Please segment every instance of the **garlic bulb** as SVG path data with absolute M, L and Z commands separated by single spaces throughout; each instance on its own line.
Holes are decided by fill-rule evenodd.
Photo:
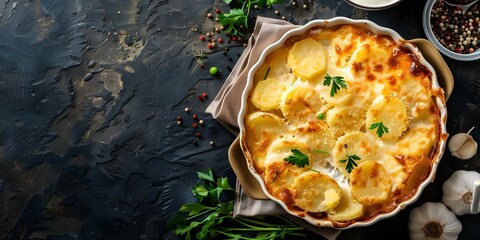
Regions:
M 450 178 L 445 181 L 442 187 L 443 191 L 443 195 L 442 199 L 443 203 L 449 207 L 456 215 L 473 214 L 471 211 L 470 206 L 472 202 L 473 190 L 474 183 L 476 180 L 480 180 L 480 173 L 473 171 L 458 170 L 453 173 Z
M 408 225 L 409 229 L 409 235 L 411 240 L 440 239 L 444 240 L 457 239 L 462 229 L 462 225 L 453 212 L 452 212 L 442 203 L 427 202 L 419 207 L 415 208 L 410 212 Z
M 473 127 L 466 133 L 459 133 L 452 136 L 448 144 L 448 147 L 452 155 L 460 159 L 469 159 L 473 157 L 476 153 L 477 151 L 477 144 L 476 142 L 470 134 L 470 132 L 475 128 Z

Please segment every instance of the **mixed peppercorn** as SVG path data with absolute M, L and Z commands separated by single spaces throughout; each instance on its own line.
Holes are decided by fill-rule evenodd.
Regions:
M 447 5 L 443 0 L 438 0 L 433 6 L 430 17 L 432 30 L 435 36 L 444 47 L 454 52 L 464 54 L 472 53 L 478 50 L 480 46 L 480 2 L 477 3 L 470 7 L 464 14 L 460 8 Z M 459 0 L 450 2 L 460 4 L 467 4 L 473 0 Z

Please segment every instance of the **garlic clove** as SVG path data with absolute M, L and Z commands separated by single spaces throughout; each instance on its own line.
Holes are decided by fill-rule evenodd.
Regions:
M 472 138 L 471 140 L 467 140 L 462 146 L 456 153 L 457 157 L 460 159 L 469 159 L 473 157 L 476 154 L 477 150 L 477 144 Z
M 458 133 L 451 137 L 451 138 L 448 144 L 449 149 L 452 154 L 457 152 L 467 140 L 469 135 L 466 133 Z
M 471 158 L 476 154 L 477 150 L 477 144 L 476 142 L 470 134 L 470 132 L 475 128 L 473 127 L 466 133 L 460 133 L 453 135 L 449 141 L 448 146 L 448 147 L 452 155 L 460 159 L 469 159 Z

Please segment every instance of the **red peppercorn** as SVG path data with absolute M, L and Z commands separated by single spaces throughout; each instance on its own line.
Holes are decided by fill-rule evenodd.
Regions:
M 197 123 L 193 123 L 192 126 L 193 128 L 197 128 Z
M 221 10 L 218 8 L 216 8 L 215 11 L 217 14 L 221 13 Z
M 218 42 L 221 43 L 223 43 L 223 39 L 222 38 L 218 38 Z
M 179 115 L 177 118 L 177 121 L 182 121 L 182 119 Z
M 213 46 L 212 44 L 208 44 L 207 46 L 210 50 L 211 48 L 212 50 Z
M 237 41 L 238 37 L 237 39 L 237 36 L 232 36 L 231 39 L 233 41 Z
M 204 97 L 203 99 L 202 95 L 199 95 L 198 98 L 200 101 L 204 101 Z
M 205 92 L 201 94 L 203 95 L 200 95 L 204 98 L 207 98 L 209 96 L 205 93 Z
M 198 120 L 198 116 L 195 114 L 192 116 L 194 120 Z
M 201 134 L 199 132 L 195 132 L 195 137 L 200 138 L 201 138 Z
M 201 37 L 200 35 L 200 40 L 203 41 L 205 41 L 206 38 L 202 35 Z

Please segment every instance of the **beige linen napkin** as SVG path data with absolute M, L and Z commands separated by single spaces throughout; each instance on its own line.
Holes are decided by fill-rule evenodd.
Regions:
M 241 95 L 246 85 L 248 72 L 258 59 L 263 50 L 270 44 L 275 42 L 286 32 L 292 29 L 300 27 L 292 24 L 286 21 L 262 17 L 258 17 L 256 23 L 254 30 L 243 53 L 222 86 L 219 92 L 210 105 L 207 107 L 206 112 L 211 113 L 213 117 L 226 127 L 228 130 L 237 135 L 239 131 L 238 128 L 237 118 L 241 103 Z M 291 216 L 278 204 L 270 200 L 259 200 L 253 199 L 243 192 L 242 187 L 237 179 L 236 187 L 237 193 L 234 208 L 234 216 L 243 216 L 266 215 L 282 214 L 287 216 L 291 220 L 320 235 L 330 240 L 334 239 L 339 235 L 340 231 L 332 228 L 327 228 L 315 227 L 301 219 Z

